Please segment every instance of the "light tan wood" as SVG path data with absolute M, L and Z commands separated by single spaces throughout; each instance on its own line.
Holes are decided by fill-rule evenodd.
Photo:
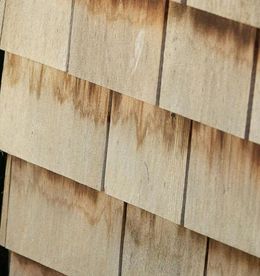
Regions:
M 206 250 L 206 237 L 202 236 L 178 226 L 170 222 L 133 206 L 128 205 L 123 256 L 122 275 L 166 275 L 199 276 L 203 275 Z
M 62 70 L 66 70 L 66 66 L 68 53 L 71 13 L 72 0 L 7 0 L 5 12 L 3 32 L 1 43 L 1 47 L 8 51 L 39 62 Z
M 7 54 L 5 63 L 2 87 L 0 97 L 0 149 L 33 163 L 96 189 L 101 189 L 102 173 L 104 160 L 107 130 L 107 120 L 109 105 L 109 90 L 94 85 L 71 76 L 52 68 L 38 64 L 14 55 Z
M 110 126 L 110 130 L 105 181 L 105 189 L 108 194 L 180 224 L 187 152 L 190 126 L 190 121 L 181 117 L 172 115 L 171 113 L 132 98 L 115 93 L 113 97 L 112 108 L 112 118 Z
M 154 104 L 156 100 L 157 87 L 159 71 L 164 15 L 165 0 L 144 0 L 140 1 L 130 0 L 117 1 L 111 0 L 76 0 L 75 5 L 71 44 L 71 48 L 69 72 L 76 76 L 119 92 Z
M 209 127 L 194 123 L 192 138 L 186 205 L 185 223 L 185 227 L 242 250 L 260 258 L 260 150 L 260 146 L 235 137 L 216 130 Z
M 211 126 L 240 137 L 244 137 L 246 122 L 248 101 L 250 88 L 251 73 L 253 64 L 253 58 L 255 35 L 255 29 L 249 27 L 244 25 L 203 12 L 171 2 L 169 12 L 163 72 L 160 106 L 176 113 Z
M 65 275 L 43 266 L 42 265 L 31 260 L 19 255 L 12 252 L 11 254 L 10 263 L 10 269 L 9 276 L 60 276 Z
M 7 248 L 19 254 L 67 275 L 86 275 L 86 271 L 90 275 L 118 275 L 119 257 L 123 211 L 123 203 L 104 194 L 91 189 L 72 181 L 18 159 L 13 159 L 7 230 Z
M 2 29 L 2 25 L 4 16 L 5 4 L 6 0 L 0 0 L 0 38 L 1 40 Z
M 207 275 L 212 276 L 254 276 L 260 276 L 260 260 L 253 256 L 247 254 L 243 252 L 215 241 L 211 240 L 210 243 L 209 249 L 208 264 Z
M 252 113 L 249 137 L 250 140 L 259 144 L 260 144 L 260 96 L 260 50 L 258 50 L 257 65 L 256 69 L 255 82 L 253 100 Z M 260 34 L 258 37 L 258 45 L 260 45 Z
M 1 216 L 0 236 L 0 245 L 4 247 L 5 246 L 6 238 L 6 230 L 8 215 L 8 210 L 9 196 L 10 184 L 11 172 L 12 160 L 10 155 L 8 155 L 6 164 L 6 168 L 4 186 L 3 199 L 2 203 Z
M 207 1 L 209 0 L 187 0 L 187 4 L 193 7 L 212 13 L 240 22 L 259 28 L 260 26 L 260 2 L 257 0 L 213 0 Z

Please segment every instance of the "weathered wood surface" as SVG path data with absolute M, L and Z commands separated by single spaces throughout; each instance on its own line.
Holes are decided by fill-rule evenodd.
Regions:
M 159 73 L 161 49 L 164 19 L 165 0 L 144 0 L 140 1 L 128 0 L 121 1 L 105 0 L 76 0 L 75 3 L 72 33 L 69 72 L 78 77 L 109 88 L 113 90 L 154 104 L 156 102 L 157 86 Z
M 256 68 L 255 77 L 254 91 L 253 98 L 252 115 L 251 119 L 252 117 L 250 128 L 249 139 L 259 144 L 260 144 L 260 48 L 259 50 L 260 44 L 260 32 L 258 32 L 258 51 Z
M 119 259 L 123 210 L 123 203 L 117 200 L 72 181 L 18 159 L 12 158 L 12 167 L 6 244 L 7 248 L 44 265 L 67 275 L 86 275 L 86 271 L 91 275 L 118 275 Z
M 208 263 L 207 270 L 207 275 L 212 276 L 254 276 L 260 276 L 260 259 L 235 249 L 227 246 L 218 242 L 211 240 L 209 247 Z
M 2 202 L 1 215 L 0 234 L 0 245 L 4 247 L 5 246 L 6 236 L 6 229 L 8 216 L 8 212 L 9 194 L 10 186 L 11 168 L 12 164 L 11 160 L 12 160 L 10 155 L 8 155 L 7 159 L 5 176 L 4 187 L 3 198 Z
M 166 109 L 189 118 L 203 123 L 240 137 L 244 137 L 247 115 L 248 100 L 249 96 L 255 37 L 255 29 L 251 28 L 247 26 L 181 5 L 171 2 L 169 11 L 164 61 L 160 106 Z
M 3 23 L 4 13 L 6 0 L 0 0 L 0 41 L 1 39 L 2 29 Z
M 4 68 L 4 72 L 0 98 L 0 148 L 9 153 L 86 185 L 101 190 L 102 174 L 105 153 L 107 130 L 107 120 L 109 105 L 109 90 L 78 79 L 65 73 L 11 54 L 7 54 Z
M 179 116 L 176 116 L 166 111 L 145 103 L 120 94 L 114 93 L 113 97 L 107 159 L 105 183 L 105 190 L 108 194 L 180 224 L 181 217 L 183 193 L 190 126 L 190 121 Z
M 209 0 L 187 0 L 187 5 L 215 14 L 243 23 L 259 28 L 260 28 L 260 2 L 257 0 L 213 0 L 207 1 Z
M 33 261 L 17 254 L 11 252 L 10 263 L 10 269 L 9 276 L 64 276 L 64 274 L 62 274 Z
M 7 0 L 4 19 L 4 24 L 1 43 L 1 47 L 8 51 L 39 62 L 62 70 L 66 70 L 68 52 L 70 28 L 71 16 L 72 0 Z
M 174 224 L 168 221 L 132 206 L 128 204 L 123 256 L 122 275 L 158 275 L 202 276 L 204 267 L 206 250 L 206 237 L 197 234 Z
M 260 150 L 260 146 L 196 123 L 194 123 L 193 128 L 188 182 L 185 221 L 185 227 L 242 250 L 260 258 Z

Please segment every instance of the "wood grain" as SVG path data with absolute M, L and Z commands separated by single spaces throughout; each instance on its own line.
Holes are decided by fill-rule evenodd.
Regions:
M 253 101 L 251 121 L 249 136 L 250 140 L 259 144 L 260 144 L 260 119 L 259 121 L 260 115 L 260 52 L 259 48 L 260 42 L 260 32 L 258 32 L 258 51 L 256 68 L 255 77 L 254 92 L 253 97 Z
M 5 50 L 39 62 L 62 70 L 66 70 L 66 66 L 68 53 L 69 35 L 70 31 L 71 11 L 72 0 L 7 0 L 6 4 L 4 24 L 1 45 Z
M 7 54 L 4 69 L 3 80 L 0 98 L 0 148 L 9 153 L 86 185 L 96 189 L 101 189 L 102 174 L 105 151 L 107 128 L 107 120 L 109 105 L 109 94 L 108 90 L 71 76 L 65 73 L 11 54 Z
M 76 0 L 75 5 L 71 44 L 71 50 L 69 68 L 69 72 L 76 76 L 127 95 L 155 104 L 156 100 L 158 76 L 159 72 L 164 16 L 165 0 L 141 0 L 143 1 L 129 0 L 118 1 L 110 0 Z
M 259 234 L 260 230 L 260 146 L 224 133 L 203 125 L 194 123 L 192 139 L 188 184 L 185 223 L 185 227 L 190 229 L 256 256 L 260 258 L 260 238 Z
M 234 276 L 260 276 L 260 260 L 253 256 L 246 254 L 243 252 L 215 241 L 211 240 L 210 243 L 209 249 L 208 264 L 207 275 L 214 276 L 227 276 L 225 275 Z
M 257 0 L 231 0 L 227 1 L 223 0 L 213 0 L 209 1 L 205 0 L 187 0 L 188 5 L 211 13 L 215 14 L 243 23 L 259 28 L 260 26 L 260 2 Z
M 2 29 L 3 23 L 4 13 L 6 0 L 0 0 L 0 38 L 1 40 Z
M 6 230 L 8 215 L 9 194 L 10 187 L 11 173 L 12 160 L 10 155 L 8 155 L 7 159 L 5 176 L 4 187 L 3 197 L 1 213 L 1 217 L 0 234 L 0 245 L 4 247 L 5 247 L 6 237 Z
M 240 137 L 244 137 L 246 122 L 248 101 L 250 88 L 251 73 L 253 64 L 253 58 L 255 35 L 255 29 L 235 22 L 171 2 L 169 11 L 164 61 L 160 106 L 166 109 L 194 120 L 235 135 Z
M 190 121 L 180 117 L 146 103 L 124 96 L 115 93 L 113 97 L 112 106 L 112 119 L 111 119 L 105 182 L 105 190 L 108 194 L 180 224 L 187 152 L 190 126 Z
M 205 259 L 206 247 L 206 237 L 202 236 L 178 226 L 168 221 L 132 206 L 128 204 L 125 235 L 123 260 L 122 275 L 178 275 L 186 276 L 190 275 L 194 276 L 199 275 L 203 275 L 203 271 Z
M 12 252 L 10 255 L 10 269 L 9 276 L 60 276 L 65 275 L 45 267 L 40 264 Z
M 95 191 L 82 185 L 18 159 L 13 159 L 7 230 L 7 248 L 19 254 L 67 275 L 85 275 L 86 271 L 91 275 L 118 275 L 119 256 L 123 210 L 123 203 L 107 196 L 103 193 Z

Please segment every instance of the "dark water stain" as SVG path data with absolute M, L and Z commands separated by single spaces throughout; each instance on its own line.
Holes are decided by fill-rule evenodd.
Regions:
M 256 32 L 254 28 L 242 24 L 225 18 L 192 8 L 175 3 L 171 3 L 172 11 L 172 15 L 177 22 L 177 24 L 184 24 L 185 21 L 190 21 L 193 27 L 194 31 L 194 36 L 201 35 L 204 39 L 209 40 L 216 41 L 216 50 L 220 47 L 219 51 L 221 51 L 221 47 L 226 47 L 223 45 L 233 44 L 233 43 L 237 46 L 235 56 L 236 60 L 240 62 L 244 60 L 244 54 L 248 49 L 252 51 L 253 56 L 253 49 L 255 37 Z M 252 59 L 246 62 L 252 63 Z
M 127 228 L 129 232 L 132 239 L 137 247 L 142 246 L 142 245 L 147 243 L 149 244 L 153 244 L 154 242 L 156 227 L 156 215 L 150 213 L 142 209 L 135 208 L 135 212 L 140 213 L 132 216 L 128 218 L 127 224 Z
M 86 14 L 100 15 L 101 14 L 105 15 L 108 21 L 120 21 L 118 20 L 128 21 L 132 24 L 145 25 L 151 26 L 152 25 L 157 25 L 161 27 L 163 23 L 164 12 L 165 4 L 165 0 L 110 0 L 77 0 L 76 5 L 81 5 L 81 8 L 86 10 Z
M 260 174 L 260 145 L 258 144 L 253 143 L 249 142 L 246 143 L 251 143 L 252 148 L 253 146 L 252 153 L 253 151 L 252 161 L 254 166 L 253 166 L 256 170 L 257 171 L 259 172 L 259 176 Z

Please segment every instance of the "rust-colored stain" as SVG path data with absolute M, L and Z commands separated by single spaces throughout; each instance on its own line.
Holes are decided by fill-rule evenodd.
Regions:
M 87 118 L 93 120 L 97 124 L 106 124 L 109 110 L 109 90 L 83 80 L 81 80 L 66 73 L 46 66 L 23 58 L 18 56 L 8 54 L 5 68 L 5 72 L 8 83 L 11 87 L 19 84 L 24 90 L 28 89 L 29 94 L 36 95 L 37 100 L 41 101 L 42 94 L 47 93 L 51 94 L 54 100 L 52 104 L 62 105 L 69 102 L 74 106 L 75 113 L 79 115 L 81 119 Z
M 80 4 L 80 9 L 84 9 L 87 17 L 88 14 L 99 15 L 104 15 L 108 21 L 116 21 L 120 20 L 124 21 L 128 21 L 132 24 L 145 25 L 149 26 L 156 25 L 162 26 L 164 18 L 165 0 L 109 0 L 76 0 L 76 6 Z
M 80 115 L 83 118 L 87 117 L 93 119 L 96 124 L 101 123 L 106 123 L 109 110 L 108 111 L 109 105 L 109 94 L 110 92 L 106 89 L 94 84 L 80 79 L 76 79 L 76 84 L 73 90 L 73 102 L 75 109 Z
M 113 229 L 114 218 L 119 211 L 123 212 L 123 206 L 121 210 L 114 208 L 117 204 L 113 204 L 113 199 L 101 192 L 96 191 L 88 187 L 75 182 L 57 174 L 28 163 L 15 157 L 13 162 L 12 171 L 12 181 L 14 182 L 12 185 L 13 189 L 18 189 L 20 194 L 27 193 L 29 189 L 30 191 L 36 194 L 38 193 L 42 195 L 42 200 L 47 200 L 52 206 L 61 206 L 58 208 L 66 208 L 72 210 L 77 210 L 79 214 L 83 214 L 87 221 L 87 223 L 93 226 L 98 225 L 102 219 L 106 222 L 107 230 L 108 235 L 112 233 Z
M 29 92 L 32 93 L 36 93 L 37 97 L 37 99 L 40 99 L 42 86 L 43 82 L 44 73 L 45 69 L 45 66 L 40 64 L 35 64 L 36 67 L 37 65 L 38 70 L 36 70 L 33 68 L 34 69 L 30 70 L 29 85 Z M 29 64 L 34 67 L 34 64 L 33 63 Z
M 244 54 L 247 50 L 252 51 L 252 59 L 253 57 L 253 51 L 254 43 L 256 32 L 254 28 L 223 18 L 219 16 L 215 15 L 189 7 L 175 3 L 171 2 L 172 14 L 177 23 L 175 24 L 183 24 L 185 27 L 186 22 L 190 22 L 194 30 L 193 36 L 201 35 L 205 41 L 209 40 L 216 41 L 216 51 L 221 51 L 225 45 L 232 44 L 236 45 L 234 54 L 233 52 L 231 56 L 235 56 L 236 61 L 240 62 L 244 61 L 252 65 L 252 60 L 248 60 Z
M 247 143 L 250 143 L 251 145 L 253 154 L 252 158 L 253 166 L 253 170 L 254 168 L 257 173 L 258 171 L 260 176 L 260 145 L 253 143 L 247 141 Z
M 201 155 L 205 155 L 208 160 L 208 165 L 210 170 L 221 170 L 220 176 L 223 176 L 223 171 L 227 169 L 229 173 L 232 172 L 236 172 L 241 173 L 239 168 L 246 167 L 250 161 L 250 170 L 252 181 L 259 183 L 260 167 L 260 145 L 251 142 L 234 136 L 230 134 L 224 132 L 207 126 L 199 123 L 193 122 L 193 130 L 192 151 L 197 157 L 198 163 Z M 230 168 L 234 168 L 233 170 Z
M 20 71 L 22 64 L 22 59 L 19 57 L 15 55 L 8 53 L 6 53 L 5 58 L 4 71 L 3 76 L 4 74 L 4 80 L 7 81 L 9 86 L 12 87 L 16 86 L 19 82 L 21 77 L 22 72 Z
M 112 121 L 113 125 L 120 124 L 129 125 L 129 121 L 134 121 L 136 134 L 137 144 L 137 150 L 141 147 L 145 139 L 149 134 L 151 137 L 155 136 L 160 138 L 158 138 L 158 145 L 161 141 L 167 150 L 173 149 L 176 144 L 176 140 L 179 134 L 184 135 L 183 141 L 186 141 L 185 137 L 189 132 L 190 121 L 178 116 L 172 116 L 172 113 L 146 103 L 131 98 L 126 96 L 123 96 L 115 92 L 113 96 L 112 109 Z M 183 146 L 187 145 L 187 143 L 183 143 Z

